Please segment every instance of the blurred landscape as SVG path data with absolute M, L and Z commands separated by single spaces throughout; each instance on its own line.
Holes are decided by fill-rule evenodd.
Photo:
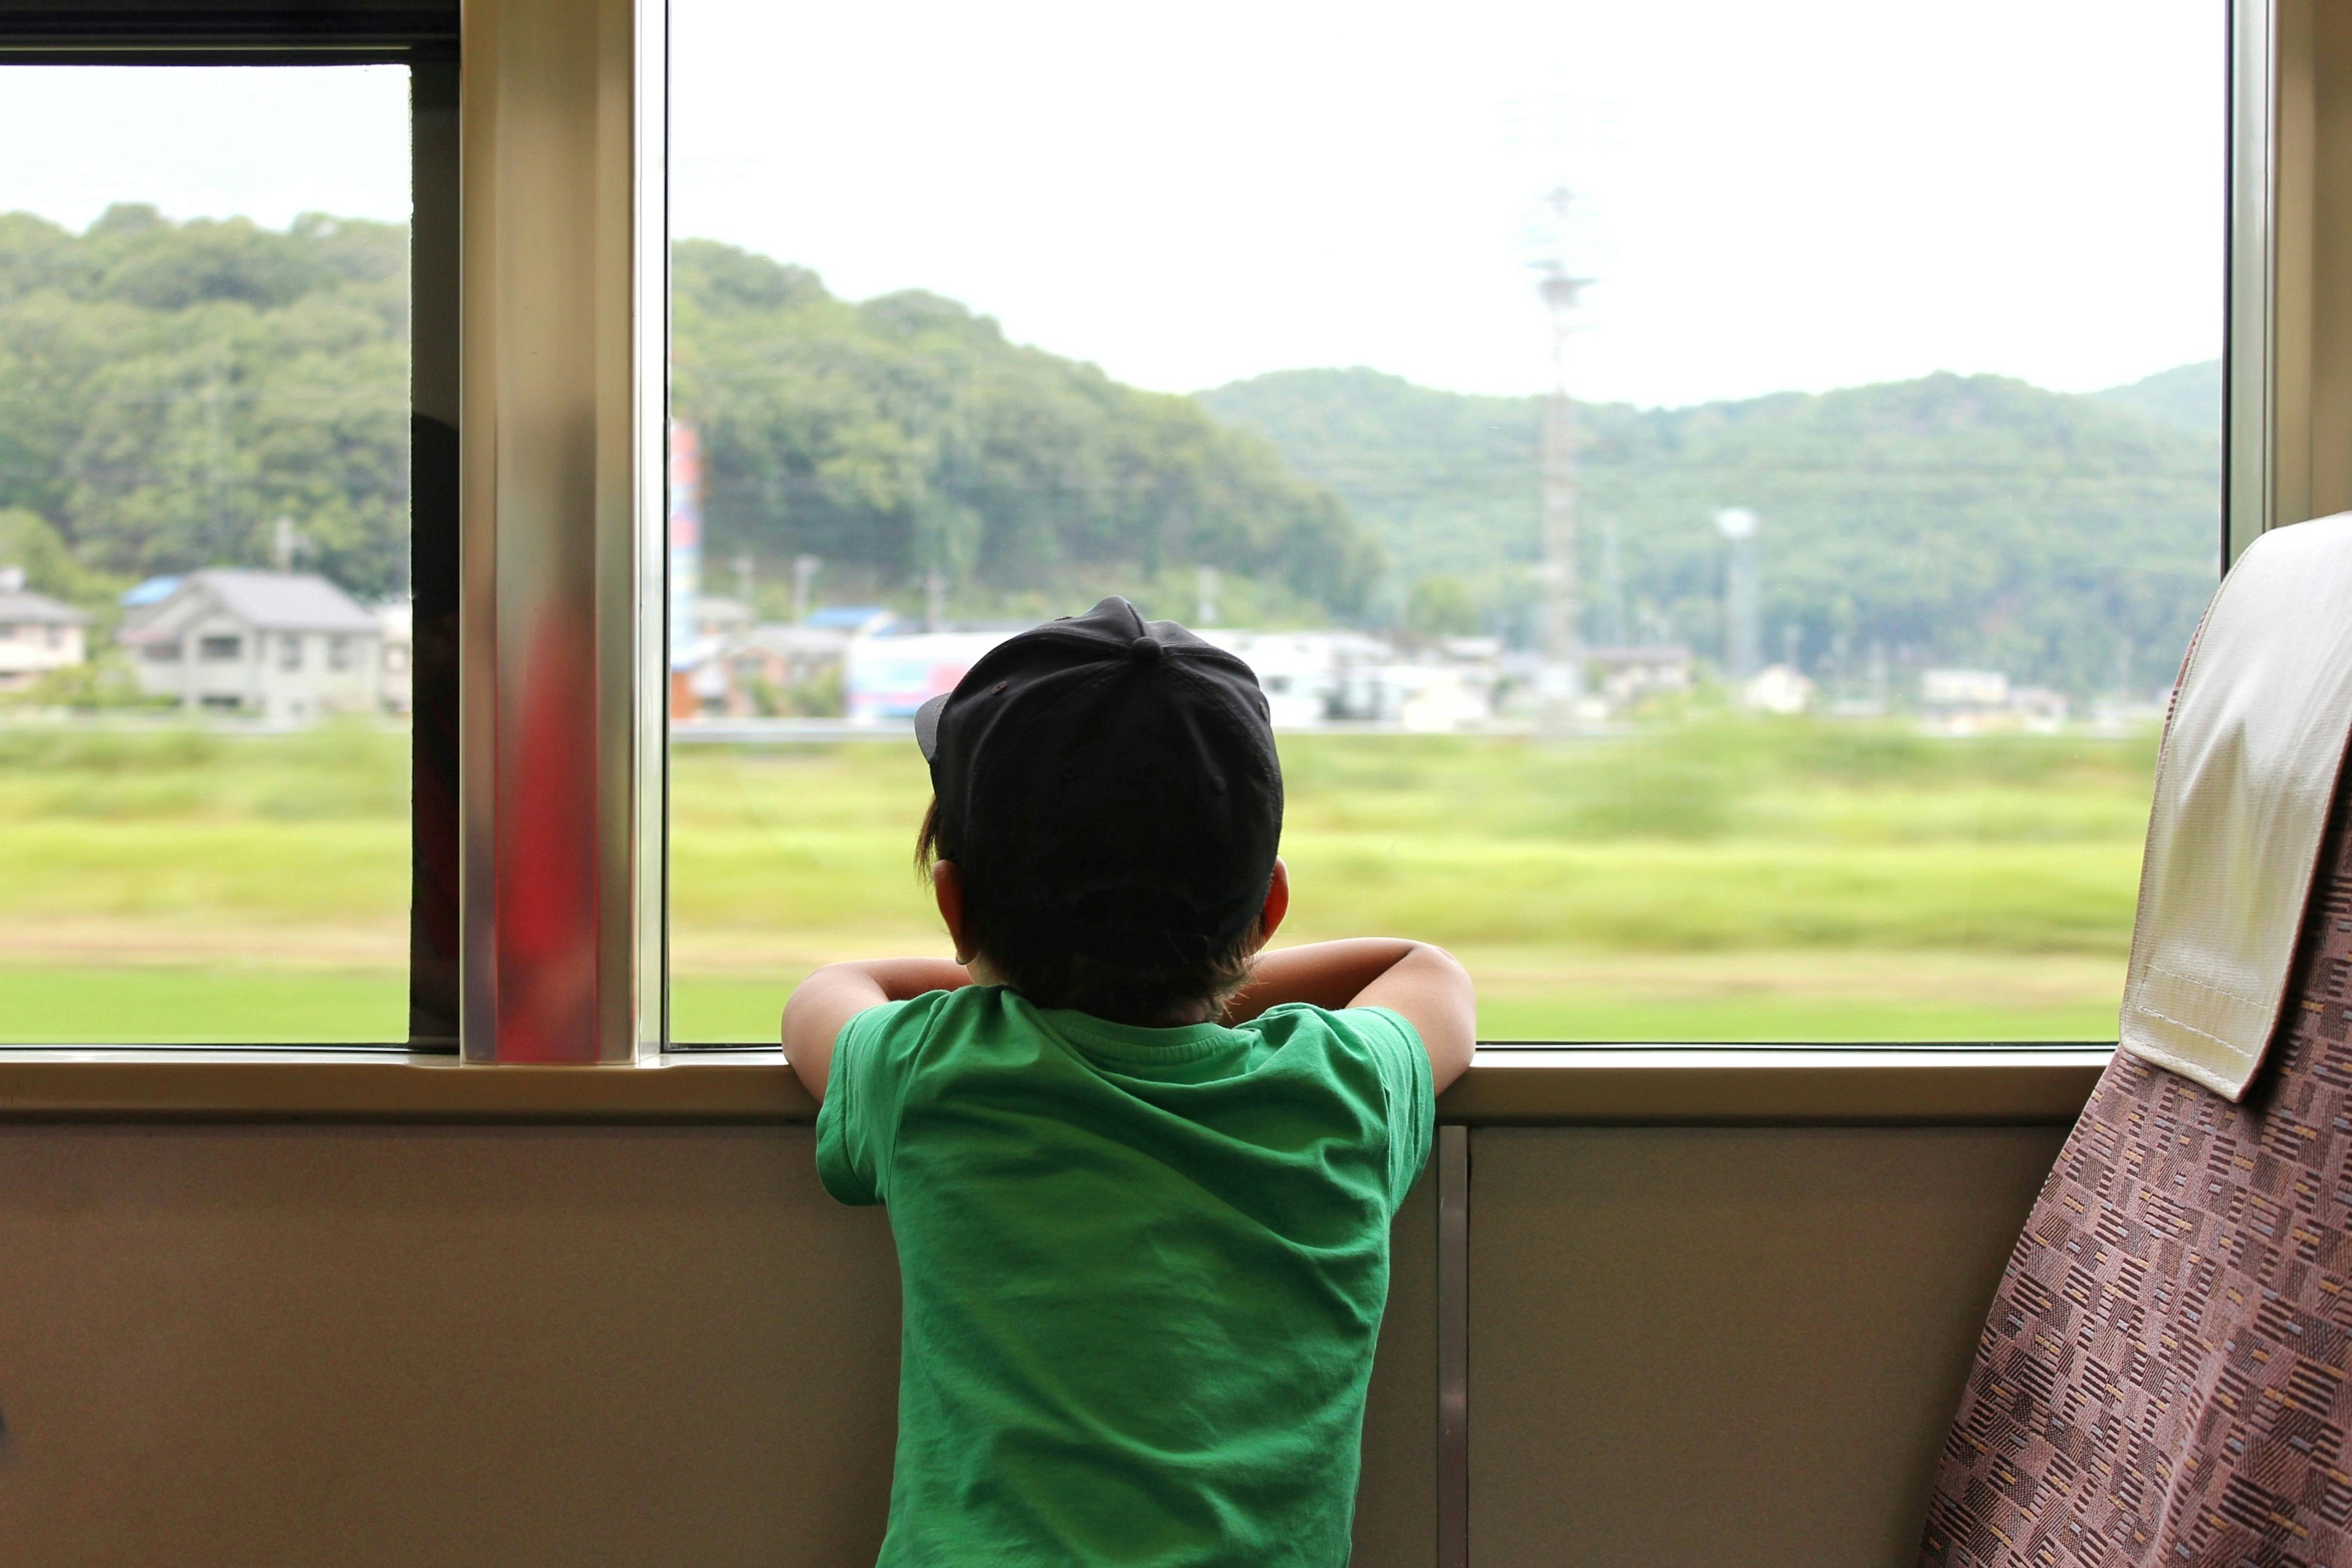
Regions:
M 1994 375 L 1952 376 L 1669 409 L 1579 405 L 1580 631 L 1591 648 L 1640 656 L 1672 677 L 1612 691 L 1574 738 L 1538 740 L 1509 690 L 1540 643 L 1539 399 L 1466 396 L 1355 367 L 1277 372 L 1190 396 L 1121 386 L 1088 364 L 1009 342 L 989 317 L 921 291 L 843 300 L 807 269 L 703 240 L 676 247 L 675 405 L 700 437 L 702 563 L 711 662 L 769 649 L 774 673 L 678 696 L 682 735 L 704 714 L 840 725 L 849 718 L 841 648 L 914 649 L 926 636 L 987 638 L 1121 591 L 1156 616 L 1214 622 L 1234 646 L 1377 649 L 1377 672 L 1476 666 L 1481 707 L 1343 710 L 1339 684 L 1283 736 L 1297 903 L 1286 941 L 1389 928 L 1456 946 L 1477 973 L 1490 1038 L 1870 1039 L 2112 1038 L 2161 697 L 2217 569 L 2218 368 L 2200 363 L 2099 394 L 2059 394 Z M 406 632 L 406 238 L 400 227 L 309 216 L 284 232 L 120 205 L 79 235 L 22 214 L 0 216 L 0 570 L 73 634 L 0 681 L 0 1040 L 395 1039 L 404 1032 L 408 821 L 404 681 L 311 704 L 276 661 L 268 704 L 165 681 L 138 637 L 162 585 L 222 568 L 321 581 L 351 606 L 354 657 L 388 659 Z M 764 731 L 679 746 L 672 757 L 674 1031 L 680 1039 L 770 1039 L 784 992 L 811 965 L 856 952 L 939 946 L 908 858 L 927 786 L 911 744 Z M 1755 512 L 1751 636 L 1775 683 L 1734 669 L 1723 507 Z M 264 627 L 233 653 L 257 672 L 286 635 Z M 792 664 L 822 630 L 834 671 Z
M 1373 929 L 1410 931 L 1459 949 L 1480 975 L 1483 1032 L 1496 1038 L 1898 1039 L 2096 1038 L 2112 1032 L 2136 887 L 2153 738 L 1923 737 L 1898 727 L 1734 717 L 1562 748 L 1512 738 L 1294 734 L 1282 742 L 1289 800 L 1285 847 L 1299 889 L 1286 942 Z M 331 726 L 292 735 L 0 730 L 0 825 L 11 893 L 0 916 L 0 1038 L 397 1039 L 404 1030 L 406 837 L 403 735 Z M 941 940 L 910 858 L 928 780 L 909 743 L 683 749 L 673 761 L 673 1019 L 680 1039 L 769 1040 L 784 994 L 810 966 L 856 952 L 939 951 Z

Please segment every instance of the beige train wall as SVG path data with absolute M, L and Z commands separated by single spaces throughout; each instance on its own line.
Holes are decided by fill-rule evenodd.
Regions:
M 17 1568 L 263 1568 L 267 1565 L 851 1564 L 872 1560 L 887 1503 L 897 1358 L 897 1278 L 884 1215 L 833 1205 L 814 1182 L 807 1128 L 0 1125 L 0 1559 Z M 1471 1562 L 1476 1564 L 1907 1564 L 1931 1466 L 1997 1275 L 2063 1133 L 2057 1129 L 1559 1129 L 1476 1131 L 1471 1224 Z M 1427 1178 L 1398 1222 L 1396 1279 L 1368 1421 L 1356 1563 L 1428 1565 L 1436 1562 L 1435 1212 Z

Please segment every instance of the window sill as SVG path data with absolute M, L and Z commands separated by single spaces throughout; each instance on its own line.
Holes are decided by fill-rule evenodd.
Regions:
M 774 1050 L 682 1052 L 644 1067 L 464 1066 L 450 1058 L 335 1051 L 0 1048 L 0 1121 L 291 1122 L 295 1121 L 790 1124 L 812 1121 L 815 1107 Z M 2111 1055 L 2108 1047 L 1486 1047 L 1469 1074 L 1440 1101 L 1441 1121 L 1461 1124 L 1710 1125 L 2071 1122 Z

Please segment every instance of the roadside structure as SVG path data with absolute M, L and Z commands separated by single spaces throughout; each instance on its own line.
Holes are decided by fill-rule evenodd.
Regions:
M 792 624 L 760 624 L 730 637 L 718 657 L 727 675 L 721 706 L 728 716 L 736 718 L 795 713 L 806 716 L 836 716 L 842 711 L 845 658 L 853 634 L 836 628 Z M 830 701 L 814 700 L 829 694 Z
M 333 713 L 373 713 L 383 708 L 383 623 L 337 585 L 317 574 L 223 569 L 190 573 L 127 626 L 119 638 L 131 651 L 142 691 L 174 699 L 186 710 L 255 717 L 273 724 L 299 726 Z
M 377 605 L 373 610 L 382 637 L 379 654 L 382 701 L 386 712 L 407 715 L 413 710 L 414 608 L 412 601 L 404 599 Z
M 1694 688 L 1694 657 L 1687 646 L 1664 645 L 1594 646 L 1584 649 L 1584 658 L 1595 675 L 1598 690 L 1612 712 L 1624 713 L 1653 696 L 1685 694 Z
M 85 628 L 89 619 L 87 613 L 27 589 L 22 567 L 0 567 L 0 690 L 21 689 L 52 670 L 81 665 L 87 658 Z

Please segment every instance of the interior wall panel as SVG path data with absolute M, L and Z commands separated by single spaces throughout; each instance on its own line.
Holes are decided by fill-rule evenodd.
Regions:
M 1434 1172 L 1425 1172 L 1397 1215 L 1392 1235 L 1391 1290 L 1381 1330 L 1365 1422 L 1362 1470 L 1354 1526 L 1351 1568 L 1434 1568 L 1437 1539 L 1437 1233 Z
M 898 1364 L 898 1277 L 883 1211 L 836 1206 L 815 1184 L 808 1129 L 14 1126 L 0 1126 L 0 1554 L 10 1568 L 589 1568 L 602 1564 L 839 1568 L 874 1559 L 887 1509 Z M 1424 1183 L 1402 1215 L 1392 1297 L 1368 1421 L 1359 1563 L 1427 1568 L 1433 1555 L 1434 1210 Z
M 0 1128 L 0 1524 L 11 1568 L 191 1568 L 784 1564 L 832 1567 L 870 1559 L 880 1537 L 895 1424 L 898 1277 L 882 1212 L 835 1206 L 815 1184 L 807 1130 L 130 1129 Z
M 1911 1568 L 1933 1468 L 2000 1272 L 2064 1134 L 2061 1128 L 1890 1129 L 1491 1129 L 1473 1134 L 1470 1213 L 1470 1562 L 1477 1568 L 1635 1568 L 1712 1563 L 1750 1568 Z

